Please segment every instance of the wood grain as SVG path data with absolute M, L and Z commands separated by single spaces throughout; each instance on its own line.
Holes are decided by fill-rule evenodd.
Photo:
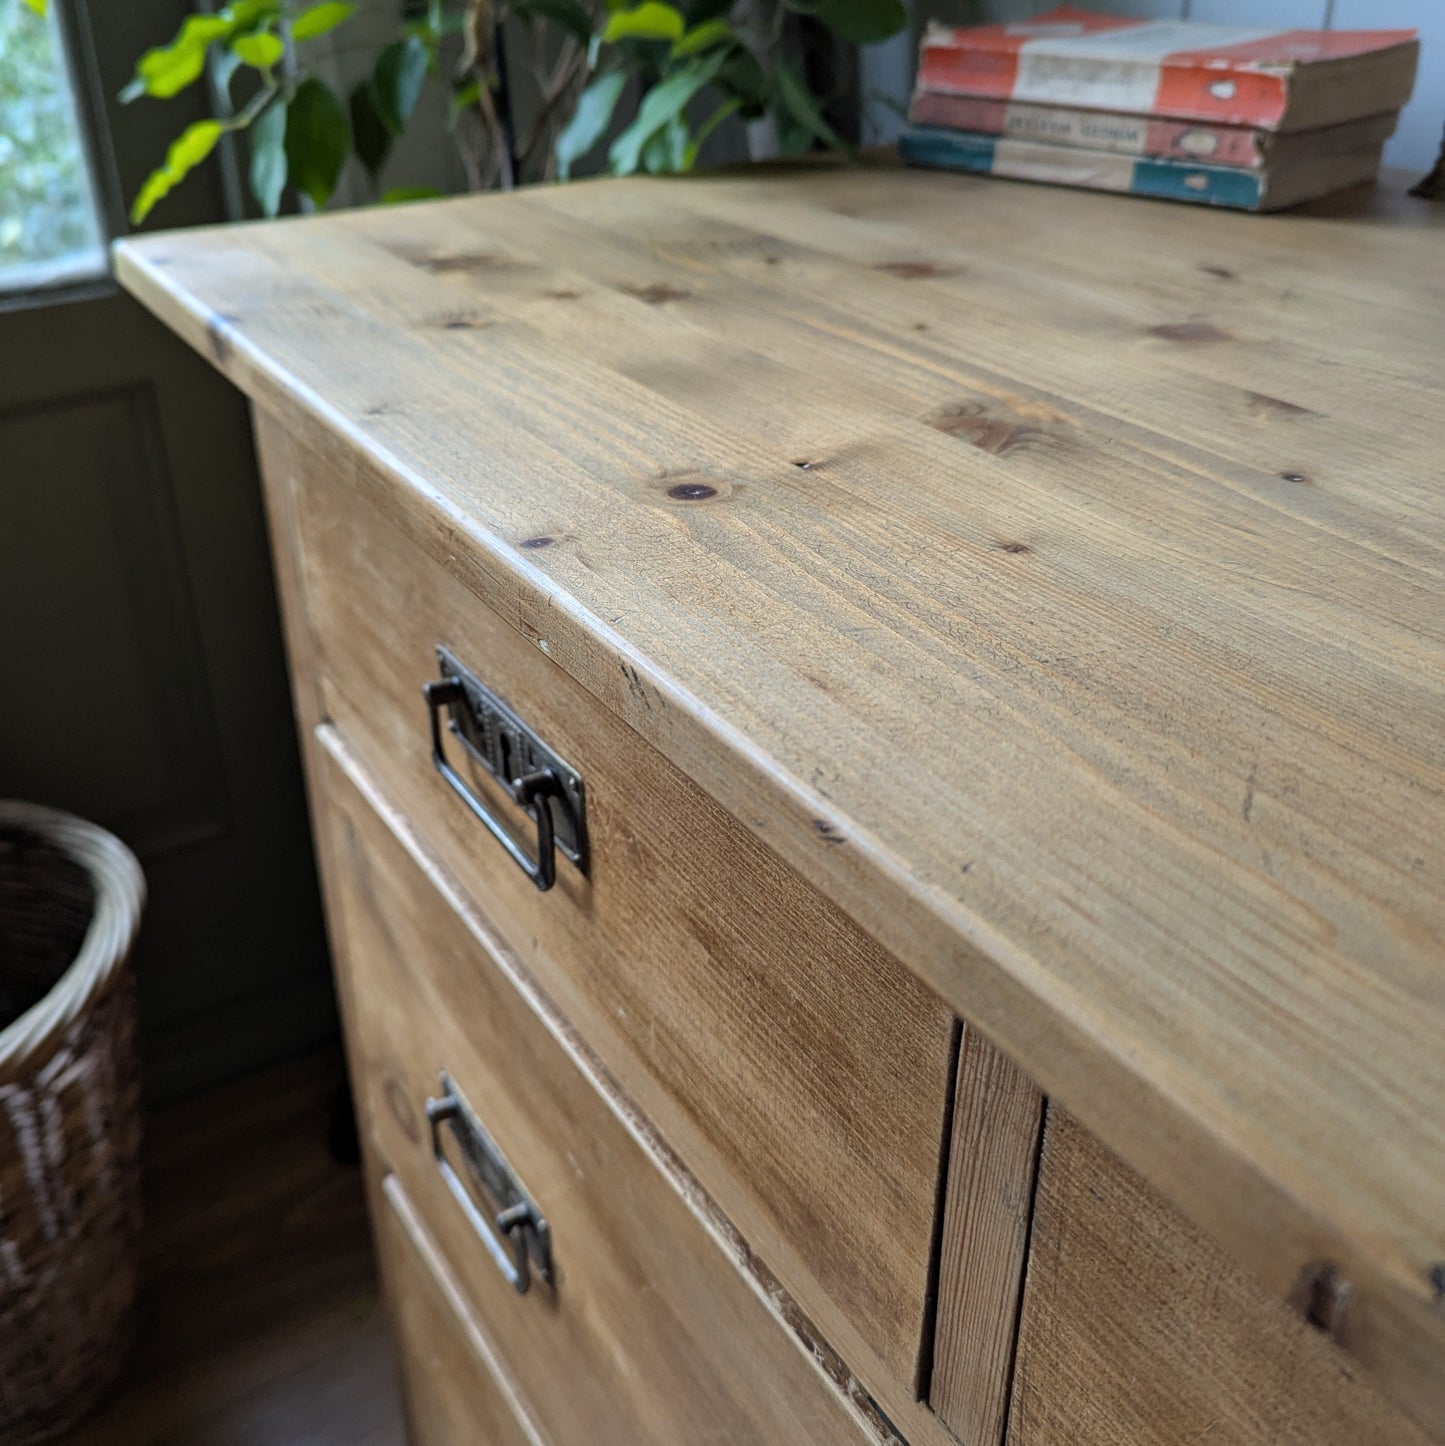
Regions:
M 1002 1440 L 1012 1380 L 1023 1268 L 1028 1246 L 1039 1132 L 1044 1105 L 1036 1086 L 973 1032 L 966 1029 L 960 1049 L 941 1238 L 937 1310 L 929 1401 L 936 1414 L 965 1446 L 989 1446 Z
M 461 1292 L 395 1176 L 382 1178 L 380 1194 L 384 1203 L 376 1218 L 377 1242 L 401 1364 L 410 1446 L 546 1446 L 511 1383 L 503 1374 L 494 1349 L 472 1316 Z
M 911 1400 L 924 1328 L 940 1147 L 951 1086 L 952 1012 L 586 691 L 335 478 L 322 457 L 295 443 L 295 522 L 321 708 L 578 1027 L 822 1329 L 878 1390 Z M 587 876 L 561 860 L 555 888 L 540 894 L 433 768 L 422 686 L 437 674 L 436 644 L 442 643 L 500 694 L 586 780 L 590 858 Z M 526 818 L 474 767 L 469 781 L 519 835 L 531 833 Z
M 122 244 L 117 265 L 125 282 L 503 616 L 916 971 L 1283 1298 L 1307 1263 L 1328 1258 L 1353 1285 L 1364 1324 L 1350 1348 L 1425 1419 L 1445 1414 L 1445 1327 L 1430 1274 L 1445 1258 L 1439 1211 L 1445 1143 L 1444 938 L 1445 500 L 1434 481 L 1445 406 L 1438 384 L 1440 211 L 1389 196 L 1371 213 L 1355 198 L 1265 219 L 954 177 L 819 167 L 670 182 L 614 182 Z
M 400 1181 L 546 1436 L 558 1446 L 666 1446 L 692 1440 L 833 1445 L 897 1440 L 873 1408 L 840 1365 L 824 1375 L 825 1346 L 798 1338 L 792 1304 L 774 1282 L 766 1290 L 719 1247 L 671 1175 L 661 1170 L 645 1123 L 624 1098 L 600 1090 L 566 1025 L 519 992 L 525 980 L 470 903 L 423 853 L 401 818 L 372 790 L 333 729 L 322 729 L 332 859 L 345 862 L 334 894 L 345 928 L 340 960 L 357 1007 L 351 1027 L 377 1153 Z M 518 1295 L 490 1257 L 437 1171 L 423 1109 L 444 1068 L 450 1073 L 545 1216 L 552 1236 L 555 1281 Z
M 1259 1446 L 1425 1446 L 1429 1438 L 1383 1397 L 1327 1336 L 1262 1289 L 1066 1113 L 1052 1107 L 1046 1125 L 1019 1347 L 1009 1446 L 1192 1446 L 1200 1441 Z M 1348 1301 L 1335 1328 L 1348 1331 Z

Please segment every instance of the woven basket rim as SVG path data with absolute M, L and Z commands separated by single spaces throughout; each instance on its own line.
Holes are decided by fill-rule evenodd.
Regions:
M 106 829 L 58 809 L 18 801 L 0 800 L 0 826 L 17 825 L 37 834 L 86 870 L 96 890 L 93 915 L 76 957 L 45 996 L 0 1032 L 0 1082 L 28 1073 L 31 1066 L 54 1051 L 68 1029 L 116 981 L 134 943 L 145 899 L 145 881 L 139 863 L 128 847 Z

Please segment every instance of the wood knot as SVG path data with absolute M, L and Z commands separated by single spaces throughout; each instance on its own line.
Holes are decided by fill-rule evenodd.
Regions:
M 216 312 L 207 319 L 207 336 L 213 357 L 218 365 L 224 366 L 231 356 L 232 348 L 230 333 L 238 322 L 238 318 L 231 314 Z
M 1308 475 L 1300 471 L 1286 470 L 1276 474 L 1280 479 L 1290 483 L 1299 484 L 1308 484 L 1311 480 Z
M 637 286 L 626 286 L 621 289 L 634 297 L 651 305 L 660 305 L 670 302 L 679 301 L 688 297 L 691 293 L 685 289 L 664 283 Z
M 1348 1339 L 1349 1317 L 1353 1288 L 1331 1261 L 1309 1262 L 1302 1268 L 1291 1296 L 1291 1302 L 1309 1324 L 1341 1345 Z
M 953 274 L 957 268 L 945 267 L 930 261 L 911 259 L 900 259 L 875 263 L 871 269 L 884 272 L 903 279 L 913 280 Z
M 956 437 L 979 449 L 995 455 L 1001 455 L 1020 445 L 1048 437 L 1048 432 L 1004 408 L 992 412 L 976 402 L 959 402 L 943 406 L 924 419 L 926 424 L 947 435 Z
M 540 535 L 525 539 L 519 545 L 522 549 L 531 550 L 537 550 L 552 546 L 555 542 L 555 538 L 549 535 Z
M 1208 344 L 1233 340 L 1232 334 L 1209 323 L 1189 321 L 1185 322 L 1156 325 L 1148 329 L 1148 334 L 1172 342 L 1189 345 Z
M 1251 414 L 1260 417 L 1285 416 L 1311 416 L 1318 415 L 1309 408 L 1268 394 L 1251 391 L 1246 393 L 1247 404 Z
M 496 268 L 513 264 L 510 257 L 494 253 L 473 252 L 462 253 L 427 255 L 411 258 L 425 269 L 435 274 L 462 273 Z
M 647 492 L 652 500 L 693 505 L 726 499 L 736 490 L 736 484 L 727 476 L 700 466 L 682 465 L 673 467 L 659 467 L 646 481 Z

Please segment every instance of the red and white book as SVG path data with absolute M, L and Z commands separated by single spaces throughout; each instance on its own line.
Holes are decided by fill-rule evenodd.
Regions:
M 1398 117 L 1394 112 L 1288 134 L 1252 126 L 1230 125 L 1145 114 L 1073 108 L 924 91 L 916 91 L 909 107 L 909 123 L 991 135 L 1011 140 L 1034 142 L 1120 154 L 1253 169 L 1290 161 L 1300 155 L 1349 151 L 1380 145 L 1394 133 Z
M 1413 30 L 1335 31 L 1262 29 L 1133 19 L 1064 6 L 1028 21 L 959 28 L 931 24 L 924 36 L 917 83 L 921 92 L 1134 114 L 1146 114 L 1281 131 L 1321 127 L 1398 110 L 1410 96 L 1418 57 L 1418 41 Z

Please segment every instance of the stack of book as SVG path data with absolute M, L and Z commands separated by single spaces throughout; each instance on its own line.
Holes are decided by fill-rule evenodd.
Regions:
M 1413 86 L 1419 47 L 1413 31 L 1276 31 L 1108 16 L 1066 6 L 1027 22 L 958 28 L 930 25 L 923 40 L 917 84 L 900 148 L 905 159 L 917 164 L 1256 210 L 1288 207 L 1373 178 L 1385 143 Z

